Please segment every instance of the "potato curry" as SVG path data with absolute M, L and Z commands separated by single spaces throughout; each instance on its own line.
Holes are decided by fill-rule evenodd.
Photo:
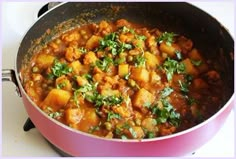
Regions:
M 220 108 L 222 80 L 219 73 L 210 65 L 211 61 L 203 58 L 202 54 L 194 45 L 192 40 L 184 36 L 172 32 L 162 31 L 157 28 L 150 28 L 140 25 L 135 24 L 124 19 L 121 19 L 114 22 L 109 22 L 104 20 L 97 24 L 93 23 L 78 27 L 64 33 L 48 42 L 41 50 L 34 54 L 27 67 L 22 68 L 21 72 L 21 76 L 25 91 L 34 102 L 49 116 L 75 129 L 98 136 L 107 138 L 136 139 L 153 138 L 172 134 L 192 127 L 204 121 L 214 114 Z

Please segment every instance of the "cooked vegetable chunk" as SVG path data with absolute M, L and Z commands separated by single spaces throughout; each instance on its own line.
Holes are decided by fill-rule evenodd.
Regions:
M 160 44 L 160 49 L 163 53 L 167 53 L 169 55 L 167 56 L 174 57 L 175 56 L 175 52 L 178 50 L 179 52 L 180 49 L 178 45 L 176 44 L 174 44 L 168 45 L 164 42 Z
M 123 76 L 128 75 L 129 71 L 129 65 L 127 64 L 120 64 L 118 67 L 118 75 L 121 77 L 125 77 Z
M 144 55 L 145 59 L 146 57 L 146 62 L 147 66 L 149 66 L 151 68 L 155 68 L 160 65 L 160 61 L 158 57 L 156 56 L 158 55 L 155 55 L 149 52 L 145 52 Z
M 41 106 L 44 110 L 46 107 L 50 107 L 53 111 L 57 111 L 61 108 L 67 104 L 71 96 L 71 93 L 67 91 L 59 89 L 52 89 L 44 100 L 41 104 Z
M 82 118 L 84 114 L 84 112 L 79 108 L 68 108 L 65 112 L 65 119 L 68 124 L 73 126 L 75 124 L 79 123 Z
M 87 42 L 85 47 L 89 50 L 93 50 L 95 48 L 99 46 L 99 42 L 101 38 L 101 37 L 94 35 L 90 38 L 89 39 Z
M 48 67 L 53 64 L 55 57 L 51 55 L 45 54 L 39 54 L 39 55 L 36 60 L 36 64 L 41 68 L 43 69 Z
M 192 63 L 190 59 L 188 58 L 187 58 L 181 62 L 185 65 L 185 67 L 186 73 L 189 74 L 194 75 L 192 76 L 196 76 L 200 73 L 199 72 Z
M 153 103 L 155 98 L 153 94 L 150 93 L 150 92 L 143 88 L 141 88 L 135 95 L 132 101 L 134 107 L 141 108 L 145 107 L 146 104 L 149 103 L 147 104 L 151 104 Z
M 130 78 L 131 78 L 138 81 L 143 82 L 148 82 L 149 80 L 149 73 L 145 68 L 135 67 L 131 69 L 131 73 Z

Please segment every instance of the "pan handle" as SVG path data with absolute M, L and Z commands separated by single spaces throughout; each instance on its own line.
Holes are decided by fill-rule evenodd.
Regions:
M 16 77 L 15 71 L 11 69 L 3 69 L 2 72 L 2 80 L 3 82 L 8 81 L 13 82 L 15 84 L 16 88 L 16 92 L 19 97 L 22 97 L 18 83 Z

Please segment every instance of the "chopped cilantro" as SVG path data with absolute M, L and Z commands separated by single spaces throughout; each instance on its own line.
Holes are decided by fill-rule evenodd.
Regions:
M 107 121 L 111 121 L 110 120 L 115 118 L 117 119 L 120 119 L 122 117 L 118 114 L 113 112 L 108 112 L 107 117 Z
M 57 90 L 58 89 L 61 89 L 65 87 L 67 85 L 65 84 L 67 83 L 63 82 L 56 85 Z
M 165 99 L 161 99 L 161 100 L 163 107 L 160 108 L 158 105 L 154 105 L 151 109 L 152 113 L 156 115 L 157 116 L 156 119 L 157 123 L 163 123 L 168 122 L 173 125 L 175 126 L 179 126 L 180 122 L 180 114 L 177 112 L 176 111 L 172 105 Z
M 176 36 L 178 35 L 172 32 L 170 33 L 167 32 L 165 32 L 161 34 L 157 39 L 157 41 L 159 44 L 165 41 L 167 45 L 171 46 L 172 42 L 173 44 L 173 40 L 174 36 Z
M 128 129 L 131 134 L 133 137 L 133 138 L 137 138 L 137 134 L 131 126 L 129 129 Z
M 113 64 L 113 59 L 109 57 L 105 56 L 107 57 L 105 57 L 101 60 L 97 60 L 96 62 L 96 66 L 102 70 L 103 71 L 108 71 L 109 66 Z
M 146 61 L 146 60 L 142 55 L 138 55 L 134 57 L 134 62 L 136 67 L 144 66 Z
M 78 48 L 79 52 L 83 53 L 83 54 L 87 53 L 87 49 L 83 47 L 79 47 L 81 48 Z
M 129 80 L 130 73 L 128 73 L 128 74 L 124 76 L 125 81 L 126 80 Z
M 180 90 L 184 93 L 188 93 L 189 91 L 188 87 L 189 85 L 185 82 L 180 81 L 182 80 L 178 80 L 178 82 L 180 86 Z
M 175 53 L 178 60 L 182 60 L 182 55 L 180 51 L 178 50 L 176 50 Z
M 164 98 L 165 98 L 171 94 L 174 90 L 172 88 L 168 87 L 164 88 L 161 92 L 161 97 Z
M 52 72 L 53 73 L 49 74 L 49 78 L 60 77 L 60 76 L 68 74 L 72 72 L 72 68 L 68 67 L 69 66 L 65 63 L 62 63 L 57 60 L 54 60 L 54 62 L 52 68 L 51 67 Z
M 172 79 L 173 74 L 176 73 L 180 74 L 185 72 L 185 66 L 184 64 L 172 59 L 168 58 L 166 58 L 168 59 L 164 62 L 163 67 L 166 73 L 167 79 L 169 81 L 173 80 Z
M 115 32 L 112 33 L 107 35 L 101 40 L 100 39 L 100 43 L 99 50 L 104 50 L 108 48 L 108 49 L 114 56 L 120 54 L 120 53 L 126 51 L 124 50 L 128 50 L 132 49 L 132 45 L 130 44 L 125 43 L 121 43 L 118 37 L 118 34 Z

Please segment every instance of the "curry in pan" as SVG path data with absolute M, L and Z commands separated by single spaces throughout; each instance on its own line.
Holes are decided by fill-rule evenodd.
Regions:
M 21 69 L 22 82 L 27 93 L 34 102 L 49 116 L 75 129 L 102 137 L 109 138 L 132 139 L 154 138 L 171 134 L 187 129 L 196 125 L 207 119 L 220 109 L 221 93 L 222 83 L 220 75 L 211 65 L 211 60 L 204 58 L 191 39 L 177 33 L 169 32 L 133 23 L 123 19 L 113 22 L 109 22 L 104 20 L 97 24 L 93 23 L 78 27 L 64 33 L 52 40 L 33 56 L 29 64 Z

